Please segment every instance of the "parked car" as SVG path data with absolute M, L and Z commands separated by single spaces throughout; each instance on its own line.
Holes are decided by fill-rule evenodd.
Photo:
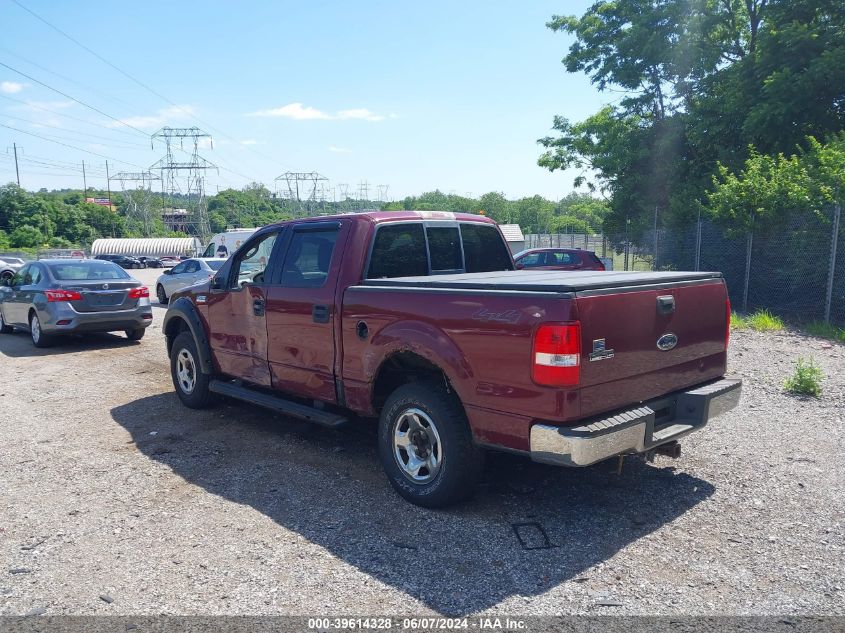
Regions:
M 605 266 L 595 253 L 591 251 L 578 249 L 548 248 L 526 249 L 513 256 L 517 269 L 541 270 L 588 270 L 605 271 Z
M 125 269 L 140 269 L 144 267 L 141 261 L 137 258 L 123 255 L 111 254 L 105 254 L 103 255 L 97 255 L 95 259 L 112 262 Z
M 146 268 L 163 268 L 163 263 L 159 258 L 146 256 L 141 256 L 137 258 L 142 264 Z
M 209 280 L 173 294 L 163 325 L 174 387 L 183 404 L 198 409 L 222 394 L 330 427 L 348 422 L 350 415 L 378 419 L 378 449 L 382 466 L 396 492 L 409 501 L 427 507 L 443 506 L 467 498 L 479 480 L 487 448 L 519 453 L 539 462 L 567 466 L 583 466 L 620 455 L 658 451 L 677 458 L 680 439 L 738 403 L 742 380 L 725 377 L 731 307 L 721 272 L 582 272 L 516 271 L 504 237 L 494 222 L 482 216 L 436 212 L 375 212 L 287 221 L 259 229 Z
M 180 257 L 174 256 L 163 256 L 159 258 L 163 268 L 164 267 L 172 267 L 176 265 L 181 261 Z
M 173 293 L 202 281 L 206 281 L 214 275 L 221 267 L 226 260 L 217 258 L 192 258 L 181 262 L 169 270 L 164 270 L 162 275 L 158 277 L 156 284 L 156 295 L 160 304 L 166 304 Z
M 148 289 L 117 265 L 110 261 L 54 259 L 28 263 L 19 270 L 8 285 L 0 287 L 0 332 L 9 333 L 16 327 L 29 330 L 35 347 L 47 347 L 60 335 L 95 332 L 124 331 L 129 339 L 139 341 L 152 321 L 152 314 Z
M 25 263 L 25 260 L 13 257 L 5 257 L 0 258 L 0 283 L 7 282 L 11 280 L 16 272 L 22 268 Z

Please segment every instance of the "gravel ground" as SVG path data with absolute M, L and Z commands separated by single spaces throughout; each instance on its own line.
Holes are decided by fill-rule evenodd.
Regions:
M 845 614 L 845 451 L 845 346 L 795 334 L 733 333 L 730 370 L 746 379 L 741 406 L 684 441 L 681 460 L 628 458 L 619 476 L 614 461 L 575 471 L 542 466 L 504 454 L 490 458 L 482 491 L 469 504 L 445 511 L 427 511 L 407 504 L 394 494 L 377 464 L 374 427 L 365 424 L 341 431 L 325 430 L 233 402 L 202 412 L 182 408 L 173 392 L 160 328 L 164 310 L 156 307 L 154 324 L 139 344 L 114 334 L 72 339 L 46 351 L 33 348 L 26 334 L 0 335 L 0 561 L 0 614 L 396 614 L 723 614 Z M 798 355 L 812 354 L 827 375 L 821 400 L 784 395 L 781 387 Z M 136 274 L 152 284 L 154 270 Z

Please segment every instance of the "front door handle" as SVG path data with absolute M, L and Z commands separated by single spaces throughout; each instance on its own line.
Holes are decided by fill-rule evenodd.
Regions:
M 318 323 L 329 323 L 329 309 L 327 305 L 314 305 L 312 309 L 312 316 L 313 322 Z
M 265 316 L 265 302 L 263 298 L 255 298 L 253 302 L 253 308 L 255 316 Z

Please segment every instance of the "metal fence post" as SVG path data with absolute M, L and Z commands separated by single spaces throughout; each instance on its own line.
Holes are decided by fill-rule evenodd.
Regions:
M 831 239 L 829 268 L 826 292 L 826 298 L 824 320 L 826 324 L 830 324 L 830 315 L 832 299 L 833 285 L 837 252 L 837 246 L 841 211 L 841 207 L 838 203 L 834 205 L 834 218 Z
M 750 230 L 748 235 L 747 250 L 743 296 L 742 309 L 743 313 L 747 313 L 748 294 L 750 278 L 751 262 L 753 239 L 753 230 Z
M 695 256 L 695 271 L 699 271 L 700 269 L 701 242 L 702 234 L 702 225 L 701 220 L 699 214 L 696 231 Z

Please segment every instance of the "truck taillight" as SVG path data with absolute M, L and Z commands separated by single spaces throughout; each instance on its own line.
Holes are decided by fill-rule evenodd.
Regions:
M 130 289 L 128 293 L 128 298 L 132 299 L 149 298 L 149 291 L 147 287 L 141 286 L 143 287 L 134 288 Z
M 725 348 L 727 352 L 730 336 L 731 310 L 731 305 L 729 297 L 726 297 L 726 314 L 725 337 Z
M 82 300 L 82 296 L 79 292 L 75 291 L 60 289 L 49 289 L 44 291 L 48 302 L 54 302 L 75 301 Z
M 550 386 L 574 386 L 580 383 L 581 330 L 579 321 L 571 323 L 549 323 L 540 325 L 535 332 L 532 353 L 532 376 L 535 383 Z

